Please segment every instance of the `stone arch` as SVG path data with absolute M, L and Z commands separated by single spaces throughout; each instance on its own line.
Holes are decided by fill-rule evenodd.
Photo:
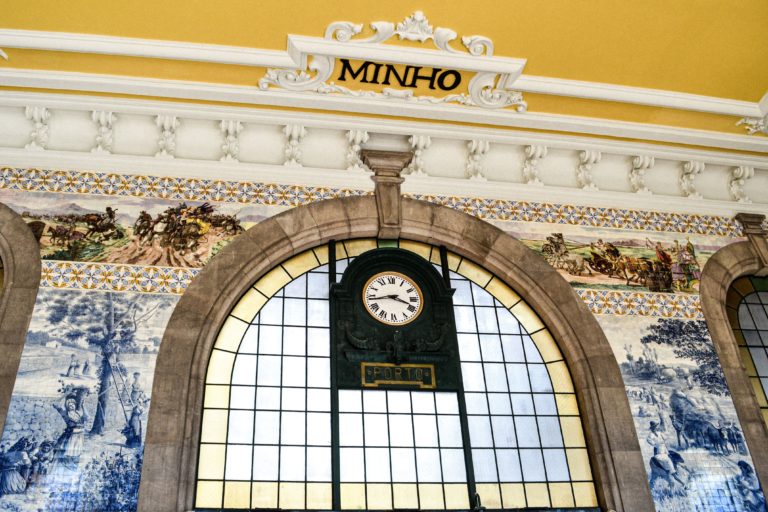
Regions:
M 4 425 L 27 333 L 33 310 L 41 276 L 41 263 L 39 246 L 32 232 L 20 216 L 4 204 L 0 204 L 0 257 L 3 263 L 4 271 L 3 287 L 0 291 L 0 350 L 4 356 L 0 358 L 0 432 Z
M 251 284 L 283 260 L 331 240 L 377 236 L 381 229 L 376 196 L 331 199 L 292 209 L 257 224 L 230 244 L 197 276 L 179 302 L 168 325 L 158 357 L 144 455 L 144 465 L 139 498 L 139 511 L 183 511 L 192 509 L 203 392 L 208 357 L 219 330 L 232 307 Z M 563 278 L 538 255 L 496 227 L 464 213 L 422 201 L 403 198 L 399 237 L 442 246 L 486 268 L 518 292 L 543 319 L 560 346 L 569 367 L 579 401 L 600 503 L 605 510 L 654 510 L 631 413 L 616 359 L 599 324 Z
M 701 302 L 706 322 L 723 370 L 749 450 L 753 455 L 754 468 L 764 488 L 768 483 L 768 459 L 759 455 L 768 453 L 768 429 L 761 415 L 755 393 L 750 383 L 726 310 L 726 297 L 732 283 L 740 277 L 748 275 L 768 275 L 768 243 L 760 225 L 765 217 L 759 215 L 754 231 L 750 232 L 749 216 L 736 216 L 744 225 L 749 241 L 735 243 L 719 249 L 708 261 L 703 270 L 700 285 Z

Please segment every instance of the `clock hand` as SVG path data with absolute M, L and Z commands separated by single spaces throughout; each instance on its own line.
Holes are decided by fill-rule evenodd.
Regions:
M 410 303 L 402 299 L 397 295 L 390 295 L 386 297 L 389 298 L 405 304 L 410 304 Z

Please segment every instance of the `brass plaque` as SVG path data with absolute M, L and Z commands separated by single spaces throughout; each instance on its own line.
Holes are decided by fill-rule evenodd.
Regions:
M 361 366 L 362 387 L 377 388 L 382 386 L 392 386 L 415 387 L 422 389 L 436 389 L 435 369 L 433 364 L 404 364 L 398 365 L 391 363 L 360 362 Z

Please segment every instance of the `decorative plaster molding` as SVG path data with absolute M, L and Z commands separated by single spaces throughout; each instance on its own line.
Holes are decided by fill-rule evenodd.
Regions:
M 0 29 L 0 48 L 12 48 L 125 56 L 214 63 L 218 64 L 291 69 L 301 67 L 301 62 L 289 46 L 289 51 L 269 50 L 220 45 L 71 33 L 7 29 Z M 609 101 L 613 101 L 683 110 L 689 110 L 741 117 L 761 118 L 768 112 L 768 108 L 760 108 L 766 97 L 758 103 L 669 91 L 547 77 L 521 75 L 514 83 L 516 91 Z M 395 33 L 402 39 L 407 39 L 396 32 L 405 33 L 405 22 L 400 22 Z M 0 57 L 7 59 L 7 55 L 0 49 Z
M 284 126 L 283 131 L 285 135 L 286 139 L 284 150 L 285 158 L 284 165 L 287 166 L 302 167 L 300 143 L 307 136 L 307 131 L 304 126 L 296 124 L 291 124 Z
M 752 203 L 751 199 L 745 194 L 744 187 L 746 181 L 754 177 L 755 171 L 754 167 L 748 166 L 738 166 L 732 168 L 729 183 L 729 191 L 732 199 L 741 203 L 749 204 Z
M 593 166 L 599 163 L 602 157 L 601 152 L 593 150 L 586 150 L 579 153 L 579 158 L 580 162 L 577 168 L 577 183 L 582 190 L 587 190 L 596 191 L 600 189 L 593 183 L 592 170 Z
M 361 39 L 354 39 L 363 31 L 363 25 L 346 22 L 335 22 L 328 25 L 323 39 L 292 35 L 288 36 L 288 52 L 301 64 L 287 69 L 270 68 L 259 82 L 259 88 L 264 91 L 272 89 L 354 97 L 378 101 L 401 101 L 431 104 L 448 103 L 494 109 L 512 106 L 518 112 L 525 112 L 527 105 L 519 92 L 511 90 L 512 85 L 524 68 L 526 60 L 493 57 L 493 42 L 485 36 L 463 36 L 461 41 L 466 51 L 458 50 L 450 45 L 457 37 L 456 31 L 440 27 L 434 30 L 422 12 L 418 11 L 397 25 L 391 22 L 378 21 L 370 24 L 374 35 Z M 439 69 L 445 68 L 475 72 L 474 77 L 470 80 L 467 93 L 451 94 L 440 97 L 414 95 L 413 90 L 384 88 L 380 91 L 354 90 L 329 81 L 336 65 L 336 58 L 362 59 L 377 62 L 394 63 Z M 438 50 L 426 50 L 401 46 L 395 47 L 385 45 L 393 36 L 423 43 L 431 39 Z
M 490 142 L 483 140 L 474 139 L 467 142 L 468 152 L 466 163 L 466 175 L 470 180 L 487 181 L 485 174 L 485 168 L 483 163 L 483 159 L 490 147 Z
M 116 120 L 116 117 L 113 112 L 107 111 L 92 111 L 92 120 L 97 126 L 97 134 L 95 138 L 95 145 L 90 151 L 94 153 L 111 153 L 113 141 L 113 125 Z
M 696 176 L 702 173 L 705 168 L 705 163 L 701 161 L 687 161 L 682 164 L 681 169 L 681 173 L 679 179 L 679 183 L 684 196 L 691 199 L 703 199 L 702 195 L 697 190 L 694 181 Z
M 222 151 L 222 156 L 219 161 L 232 161 L 237 162 L 239 157 L 239 135 L 243 128 L 241 121 L 231 120 L 221 120 L 219 125 L 223 138 L 223 142 L 221 147 Z
M 176 147 L 176 131 L 180 123 L 177 117 L 172 115 L 161 115 L 163 114 L 155 116 L 156 124 L 160 130 L 160 137 L 158 141 L 158 147 L 159 149 L 155 156 L 161 158 L 174 158 Z
M 647 155 L 640 156 L 635 156 L 632 160 L 632 167 L 629 174 L 629 179 L 632 190 L 637 194 L 650 195 L 653 193 L 645 186 L 645 172 L 653 167 L 655 163 L 655 158 Z
M 423 153 L 431 144 L 431 137 L 426 135 L 411 135 L 408 140 L 413 152 L 413 158 L 407 170 L 408 176 L 423 177 L 427 177 L 428 175 L 424 169 Z
M 34 150 L 45 150 L 48 142 L 48 137 L 50 113 L 47 108 L 38 106 L 29 106 L 25 108 L 25 117 L 33 123 L 33 129 L 29 135 L 30 139 L 28 144 L 26 144 L 25 149 Z
M 768 115 L 761 118 L 742 118 L 737 122 L 737 126 L 744 125 L 745 128 L 750 135 L 761 134 L 768 134 Z
M 616 121 L 565 115 L 530 113 L 510 115 L 504 110 L 494 110 L 471 107 L 456 109 L 449 105 L 427 105 L 404 101 L 383 103 L 362 97 L 351 100 L 334 96 L 284 91 L 259 91 L 253 87 L 92 74 L 18 69 L 0 69 L 0 82 L 9 87 L 30 87 L 45 89 L 138 95 L 197 100 L 340 111 L 469 123 L 540 130 L 568 131 L 588 135 L 596 135 L 757 152 L 768 152 L 767 138 L 632 122 Z M 14 98 L 63 98 L 52 94 L 3 91 L 0 104 L 18 103 Z M 93 97 L 66 95 L 62 97 L 75 99 L 89 103 L 103 102 L 113 105 L 127 105 L 138 101 L 115 98 L 104 100 Z M 600 146 L 627 147 L 633 144 L 616 141 L 604 141 Z M 226 109 L 218 106 L 195 105 L 195 109 L 202 112 Z M 81 109 L 72 101 L 56 99 L 57 104 L 72 104 L 76 110 Z M 688 149 L 668 149 L 676 154 L 696 152 Z M 174 110 L 189 108 L 178 104 L 164 103 Z M 144 104 L 163 104 L 150 100 L 137 100 Z M 530 134 L 539 139 L 548 138 L 541 134 Z M 281 117 L 290 117 L 290 113 L 281 112 Z M 296 114 L 306 118 L 312 114 Z M 399 121 L 393 124 L 403 125 L 407 123 Z
M 346 133 L 348 143 L 348 147 L 346 156 L 347 168 L 348 171 L 363 171 L 370 172 L 370 169 L 367 168 L 360 157 L 361 145 L 365 143 L 369 140 L 369 135 L 367 131 L 363 130 L 348 130 Z
M 548 153 L 548 148 L 543 145 L 529 145 L 525 147 L 525 153 L 526 157 L 522 167 L 523 180 L 527 185 L 540 186 L 544 185 L 539 176 L 539 169 L 538 167 L 540 160 L 546 157 Z

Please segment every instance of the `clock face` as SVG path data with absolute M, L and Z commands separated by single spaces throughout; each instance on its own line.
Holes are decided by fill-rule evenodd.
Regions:
M 396 272 L 385 271 L 372 276 L 363 287 L 363 304 L 370 315 L 380 322 L 390 325 L 403 325 L 409 323 L 417 318 L 423 309 L 423 295 L 417 284 L 407 276 Z

